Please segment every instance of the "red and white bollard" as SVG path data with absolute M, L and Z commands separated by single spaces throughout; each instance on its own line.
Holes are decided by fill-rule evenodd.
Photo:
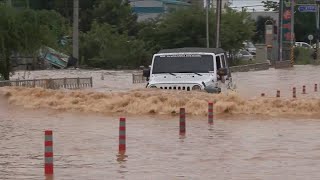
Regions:
M 54 170 L 53 161 L 53 134 L 51 130 L 46 130 L 45 133 L 45 151 L 44 155 L 45 159 L 45 175 L 53 175 Z
M 179 128 L 180 126 L 179 131 L 180 135 L 184 135 L 186 131 L 186 124 L 185 120 L 186 120 L 185 112 L 185 108 L 180 108 L 180 117 Z
M 208 122 L 209 124 L 213 124 L 213 116 L 214 118 L 213 109 L 213 102 L 209 102 L 208 105 Z
M 317 84 L 315 84 L 314 87 L 314 91 L 317 92 L 318 86 L 317 88 Z
M 277 90 L 277 92 L 276 97 L 280 97 L 280 90 Z
M 302 94 L 306 94 L 306 87 L 307 86 L 303 85 L 303 90 Z
M 119 131 L 119 152 L 120 154 L 125 153 L 126 149 L 126 119 L 124 118 L 120 118 Z
M 293 87 L 293 98 L 296 98 L 296 89 L 297 88 Z

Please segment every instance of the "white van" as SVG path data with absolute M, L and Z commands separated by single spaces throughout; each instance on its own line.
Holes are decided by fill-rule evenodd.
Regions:
M 163 49 L 153 56 L 151 67 L 150 69 L 144 70 L 143 74 L 148 80 L 147 88 L 156 88 L 172 90 L 181 90 L 190 91 L 194 90 L 201 91 L 205 91 L 211 93 L 221 93 L 221 86 L 225 85 L 228 89 L 232 88 L 232 80 L 224 49 L 210 48 L 179 48 L 177 49 Z

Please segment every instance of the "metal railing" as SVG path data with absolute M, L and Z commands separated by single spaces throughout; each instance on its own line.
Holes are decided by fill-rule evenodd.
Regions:
M 132 80 L 133 84 L 142 83 L 146 83 L 147 82 L 146 77 L 144 77 L 142 73 L 138 73 L 136 74 L 132 74 Z
M 65 78 L 45 79 L 37 79 L 19 80 L 15 80 L 9 81 L 11 80 L 4 81 L 0 81 L 0 87 L 9 86 L 31 87 L 39 87 L 47 89 L 75 89 L 90 88 L 93 86 L 92 77 L 88 78 Z

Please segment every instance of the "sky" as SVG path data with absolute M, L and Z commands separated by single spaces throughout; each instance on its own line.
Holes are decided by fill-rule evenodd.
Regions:
M 253 8 L 257 11 L 263 11 L 264 9 L 261 2 L 262 1 L 264 0 L 228 0 L 232 3 L 231 7 L 239 7 L 236 9 L 241 10 L 242 5 L 243 6 L 254 6 L 259 5 L 261 6 L 254 7 L 247 7 L 248 9 L 248 11 L 252 11 Z

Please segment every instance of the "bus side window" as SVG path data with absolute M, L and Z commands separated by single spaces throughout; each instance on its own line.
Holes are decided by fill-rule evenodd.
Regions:
M 223 68 L 226 68 L 225 56 L 223 55 L 221 55 L 221 59 Z
M 221 65 L 220 56 L 216 56 L 216 61 L 217 69 L 218 71 L 221 67 Z

